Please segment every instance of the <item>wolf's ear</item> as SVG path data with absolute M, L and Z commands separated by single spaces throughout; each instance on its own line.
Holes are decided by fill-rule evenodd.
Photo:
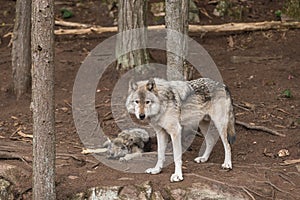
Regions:
M 149 79 L 148 83 L 146 85 L 147 90 L 151 92 L 156 88 L 155 80 L 152 78 L 150 79 Z
M 133 91 L 136 91 L 138 87 L 137 83 L 131 79 L 129 82 L 129 90 L 128 91 L 129 93 Z

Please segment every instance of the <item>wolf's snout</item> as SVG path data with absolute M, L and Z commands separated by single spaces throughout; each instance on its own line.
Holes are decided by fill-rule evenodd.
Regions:
M 145 119 L 145 114 L 139 114 L 139 118 L 142 120 Z

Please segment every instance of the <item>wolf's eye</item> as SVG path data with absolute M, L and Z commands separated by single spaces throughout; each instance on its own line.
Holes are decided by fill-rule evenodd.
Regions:
M 149 100 L 148 100 L 144 103 L 149 104 L 152 102 Z
M 137 104 L 139 104 L 139 100 L 137 100 L 133 101 Z

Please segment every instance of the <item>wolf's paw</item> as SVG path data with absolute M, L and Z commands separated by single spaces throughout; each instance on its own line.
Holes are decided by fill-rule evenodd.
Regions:
M 124 157 L 122 157 L 118 159 L 120 160 L 118 161 L 123 162 L 127 162 L 127 159 Z
M 225 161 L 222 165 L 223 170 L 224 169 L 228 169 L 228 170 L 232 169 L 232 163 L 231 162 L 227 162 L 227 164 Z
M 161 172 L 161 168 L 150 168 L 146 170 L 145 173 L 152 174 L 157 174 Z
M 202 163 L 207 161 L 209 159 L 205 157 L 197 157 L 193 160 L 197 163 Z
M 182 174 L 174 174 L 176 173 L 172 174 L 171 178 L 170 176 L 170 181 L 173 182 L 178 182 L 183 180 L 183 178 Z

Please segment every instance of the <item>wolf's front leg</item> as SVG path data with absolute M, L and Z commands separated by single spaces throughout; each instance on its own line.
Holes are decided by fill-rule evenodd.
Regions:
M 157 144 L 158 148 L 157 150 L 158 158 L 156 166 L 154 168 L 150 168 L 145 171 L 146 173 L 153 174 L 157 174 L 161 172 L 163 165 L 163 164 L 165 160 L 165 153 L 167 145 L 168 140 L 168 136 L 166 132 L 162 129 L 156 132 L 157 138 Z
M 178 125 L 173 127 L 169 130 L 173 132 L 169 132 L 171 136 L 173 149 L 173 153 L 175 166 L 175 173 L 173 174 L 172 175 L 170 179 L 171 182 L 176 182 L 181 181 L 183 180 L 182 169 L 182 154 L 181 137 L 182 129 L 178 122 Z

